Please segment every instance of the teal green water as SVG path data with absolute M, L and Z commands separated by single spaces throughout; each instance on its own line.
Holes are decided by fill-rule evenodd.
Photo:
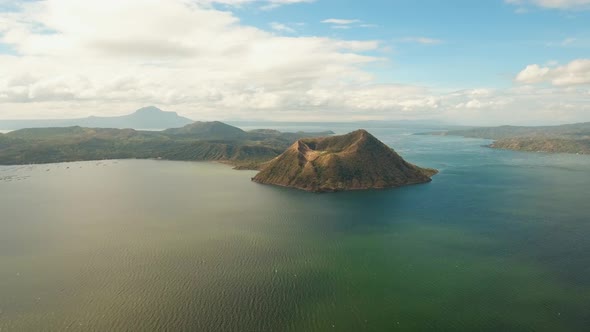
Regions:
M 412 162 L 442 170 L 432 183 L 390 190 L 328 194 L 313 194 L 251 183 L 254 172 L 235 170 L 219 164 L 129 160 L 45 165 L 0 168 L 0 331 L 158 331 L 585 331 L 590 324 L 590 209 L 588 202 L 590 158 L 584 156 L 535 154 L 493 150 L 481 147 L 487 141 L 448 137 L 412 136 L 409 130 L 381 128 L 370 130 Z

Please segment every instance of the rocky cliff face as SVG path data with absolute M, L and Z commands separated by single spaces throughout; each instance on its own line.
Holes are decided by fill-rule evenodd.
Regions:
M 269 162 L 252 180 L 259 183 L 291 187 L 314 192 L 327 192 L 349 190 L 376 189 L 387 188 L 429 182 L 432 175 L 437 174 L 436 170 L 421 168 L 406 162 L 394 151 L 365 130 L 358 130 L 345 135 L 298 140 L 282 154 Z

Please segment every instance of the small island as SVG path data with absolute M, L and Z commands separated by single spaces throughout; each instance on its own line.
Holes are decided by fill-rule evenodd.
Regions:
M 316 138 L 306 138 L 298 140 L 280 155 L 264 165 L 261 170 L 252 180 L 258 183 L 290 187 L 313 192 L 329 192 L 350 190 L 381 189 L 430 182 L 432 176 L 438 172 L 433 169 L 421 168 L 407 162 L 393 150 L 365 130 L 361 129 L 345 135 Z

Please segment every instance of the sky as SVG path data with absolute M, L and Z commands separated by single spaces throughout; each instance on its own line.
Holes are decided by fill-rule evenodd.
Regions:
M 435 120 L 458 124 L 483 125 L 540 125 L 590 121 L 590 0 L 234 0 L 0 0 L 0 119 L 60 118 L 121 115 L 150 104 L 198 120 L 345 121 L 368 120 Z

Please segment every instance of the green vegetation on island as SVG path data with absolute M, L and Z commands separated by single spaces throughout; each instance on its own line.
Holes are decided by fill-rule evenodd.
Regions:
M 590 154 L 590 139 L 576 139 L 554 138 L 528 138 L 525 137 L 521 138 L 509 138 L 497 140 L 490 145 L 492 148 L 532 152 L 562 153 L 583 154 Z
M 432 133 L 436 135 L 447 135 L 460 136 L 474 138 L 482 138 L 496 140 L 489 146 L 493 148 L 533 152 L 562 153 L 590 154 L 590 122 L 581 123 L 553 126 L 540 126 L 536 127 L 516 126 L 485 127 Z
M 228 163 L 240 168 L 257 169 L 260 164 L 277 156 L 299 138 L 331 135 L 333 132 L 308 133 L 302 132 L 292 133 L 258 130 L 250 132 L 219 122 L 196 122 L 181 128 L 158 131 L 142 131 L 131 129 L 116 129 L 73 127 L 23 129 L 0 135 L 0 164 L 6 165 L 46 163 L 110 159 L 158 159 L 192 161 L 219 161 Z

